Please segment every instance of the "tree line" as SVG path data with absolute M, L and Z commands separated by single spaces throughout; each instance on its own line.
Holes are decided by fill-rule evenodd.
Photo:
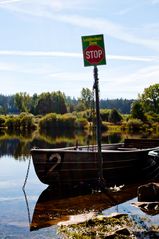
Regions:
M 91 91 L 87 88 L 83 88 L 81 92 L 81 96 L 77 99 L 65 96 L 65 94 L 61 92 L 43 93 L 39 95 L 35 94 L 31 97 L 25 93 L 18 93 L 11 97 L 6 98 L 0 97 L 0 100 L 5 99 L 5 108 L 1 108 L 2 112 L 0 116 L 0 128 L 4 127 L 10 130 L 29 130 L 37 128 L 42 129 L 57 128 L 66 129 L 70 128 L 75 129 L 84 129 L 94 126 L 95 122 L 94 97 Z M 155 84 L 145 89 L 143 93 L 138 95 L 138 99 L 130 101 L 130 114 L 123 114 L 121 111 L 121 105 L 119 102 L 123 103 L 128 101 L 119 99 L 113 100 L 106 100 L 107 103 L 111 103 L 111 106 L 100 109 L 100 116 L 102 124 L 102 130 L 106 130 L 113 124 L 121 127 L 121 130 L 150 132 L 154 131 L 158 134 L 159 130 L 159 84 Z M 10 112 L 14 113 L 13 109 L 8 102 L 12 103 L 17 114 L 11 114 L 6 111 L 11 110 Z
M 94 94 L 89 88 L 84 88 L 81 90 L 81 94 L 79 98 L 71 98 L 70 96 L 66 96 L 63 92 L 59 91 L 53 92 L 47 92 L 39 94 L 39 95 L 35 93 L 31 96 L 25 92 L 16 93 L 15 95 L 7 96 L 0 94 L 0 114 L 17 114 L 23 112 L 30 113 L 36 115 L 45 115 L 49 113 L 64 114 L 66 113 L 79 112 L 87 110 L 93 108 L 95 102 L 94 98 Z M 119 113 L 124 114 L 128 114 L 132 113 L 136 118 L 144 119 L 144 113 L 152 113 L 159 114 L 159 84 L 155 84 L 144 89 L 144 92 L 138 95 L 138 99 L 134 100 L 134 99 L 128 100 L 130 99 L 100 99 L 100 109 L 116 109 Z
M 83 88 L 81 92 L 81 96 L 78 98 L 67 96 L 63 93 L 59 91 L 55 92 L 47 92 L 39 94 L 39 95 L 35 93 L 31 96 L 25 92 L 20 92 L 13 95 L 5 96 L 7 95 L 0 94 L 0 113 L 5 115 L 10 114 L 18 114 L 24 112 L 31 113 L 35 115 L 44 115 L 50 113 L 55 113 L 60 114 L 71 113 L 75 111 L 80 112 L 91 108 L 93 100 L 92 96 L 92 92 L 87 88 Z M 111 109 L 115 108 L 121 113 L 126 114 L 130 114 L 131 104 L 135 101 L 133 100 L 123 99 L 100 99 L 100 109 Z

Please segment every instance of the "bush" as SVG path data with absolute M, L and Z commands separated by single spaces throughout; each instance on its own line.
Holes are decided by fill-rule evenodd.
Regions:
M 70 129 L 79 128 L 77 129 L 82 129 L 87 127 L 88 123 L 87 119 L 86 119 L 82 117 L 77 117 L 71 114 L 66 114 L 62 115 L 60 114 L 50 113 L 43 117 L 39 120 L 39 125 L 40 129 L 57 128 Z
M 13 130 L 19 128 L 20 128 L 20 118 L 18 116 L 14 117 L 15 116 L 11 116 L 7 118 L 5 124 L 5 125 L 9 130 Z
M 159 132 L 159 123 L 157 122 L 156 122 L 152 124 L 152 127 L 155 132 L 156 130 L 157 135 Z
M 18 129 L 22 130 L 27 129 L 29 130 L 35 128 L 35 126 L 33 122 L 33 117 L 30 113 L 29 115 L 27 114 L 21 114 L 18 116 L 10 116 L 6 119 L 5 124 L 6 127 L 10 130 L 14 130 Z
M 122 118 L 121 114 L 115 109 L 112 109 L 109 114 L 108 121 L 113 123 L 116 124 L 121 122 Z
M 104 121 L 108 122 L 110 112 L 112 111 L 108 109 L 101 109 L 100 112 L 100 116 L 102 121 Z
M 75 125 L 76 123 L 76 128 L 80 129 L 84 129 L 88 127 L 88 121 L 86 119 L 82 118 L 78 118 L 77 120 L 76 118 Z
M 127 127 L 129 131 L 140 131 L 141 130 L 143 126 L 143 122 L 139 119 L 129 119 L 127 123 Z
M 57 125 L 57 114 L 55 113 L 50 113 L 46 115 L 39 120 L 39 127 L 42 129 L 47 129 L 52 127 L 56 127 Z
M 57 125 L 57 127 L 66 128 L 75 128 L 75 125 L 76 117 L 73 116 L 69 114 L 64 114 L 66 115 L 59 115 Z
M 33 122 L 33 116 L 29 114 L 30 115 L 25 115 L 22 117 L 20 117 L 20 128 L 23 129 L 31 129 L 35 127 L 35 126 Z
M 84 118 L 88 121 L 91 122 L 93 117 L 93 114 L 91 110 L 89 109 L 84 111 L 83 111 L 79 113 L 78 112 L 78 117 Z
M 1 116 L 0 117 L 0 127 L 3 127 L 5 124 L 5 117 Z
M 158 114 L 151 112 L 146 114 L 148 122 L 159 122 L 159 114 Z

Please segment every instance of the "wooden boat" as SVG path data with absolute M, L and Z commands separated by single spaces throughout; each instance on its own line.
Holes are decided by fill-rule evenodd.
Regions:
M 111 207 L 119 204 L 136 197 L 137 185 L 131 185 L 131 187 L 124 187 L 119 191 L 106 191 L 101 193 L 94 191 L 94 188 L 89 185 L 85 184 L 80 184 L 80 182 L 77 182 L 76 186 L 71 183 L 66 186 L 65 184 L 61 184 L 60 186 L 56 186 L 53 188 L 49 186 L 49 187 L 42 192 L 37 201 L 33 213 L 32 220 L 30 220 L 30 230 L 32 231 L 47 227 L 54 225 L 58 225 L 69 222 L 72 217 L 76 220 L 82 220 L 81 215 L 87 217 L 88 213 L 89 215 L 93 215 Z
M 101 125 L 99 103 L 98 74 L 97 66 L 95 64 L 94 69 L 94 83 L 93 87 L 95 91 L 96 121 L 96 125 L 97 145 L 95 146 L 76 147 L 56 149 L 32 149 L 31 152 L 36 173 L 40 180 L 44 183 L 50 185 L 56 184 L 57 181 L 68 183 L 79 181 L 79 178 L 82 182 L 97 181 L 99 179 L 101 185 L 107 183 L 117 184 L 134 182 L 134 180 L 138 181 L 142 179 L 152 178 L 159 174 L 159 169 L 153 159 L 148 157 L 148 152 L 158 146 L 159 146 L 159 141 L 149 140 L 127 140 L 122 144 L 113 144 L 101 145 Z
M 83 146 L 79 147 L 73 147 L 54 149 L 32 149 L 31 153 L 33 160 L 34 167 L 37 175 L 41 182 L 45 184 L 52 185 L 56 184 L 59 182 L 67 184 L 74 182 L 75 184 L 80 178 L 81 182 L 85 182 L 89 183 L 91 181 L 97 182 L 100 175 L 100 171 L 99 158 L 97 146 Z M 102 169 L 103 177 L 107 185 L 113 185 L 126 184 L 143 181 L 156 178 L 159 176 L 159 166 L 153 158 L 148 156 L 149 151 L 157 149 L 159 145 L 159 140 L 143 139 L 126 139 L 124 143 L 112 144 L 108 144 L 102 145 L 101 149 L 102 159 Z

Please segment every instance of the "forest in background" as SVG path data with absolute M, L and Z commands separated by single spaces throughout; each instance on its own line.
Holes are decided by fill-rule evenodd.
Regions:
M 44 130 L 52 128 L 75 129 L 88 129 L 89 125 L 95 125 L 95 94 L 87 88 L 82 88 L 81 95 L 78 99 L 64 96 L 66 95 L 60 91 L 54 92 L 41 93 L 40 95 L 35 94 L 31 97 L 26 93 L 18 93 L 12 96 L 6 96 L 0 95 L 0 107 L 1 111 L 0 120 L 0 127 L 9 129 L 10 130 L 29 130 L 37 128 Z M 138 95 L 138 99 L 134 100 L 119 99 L 111 100 L 100 100 L 100 112 L 101 126 L 102 130 L 108 130 L 113 125 L 117 125 L 117 127 L 123 130 L 132 131 L 153 132 L 157 135 L 159 131 L 159 83 L 145 88 L 143 93 Z
M 48 92 L 39 94 L 34 94 L 33 96 L 29 96 L 26 92 L 22 93 L 22 92 L 12 95 L 7 96 L 0 93 L 0 113 L 5 115 L 10 114 L 18 114 L 22 112 L 26 112 L 31 113 L 35 115 L 39 114 L 44 115 L 51 112 L 60 114 L 71 113 L 74 111 L 82 111 L 91 108 L 91 100 L 92 102 L 91 92 L 87 89 L 83 88 L 81 92 L 81 97 L 76 99 L 75 97 L 71 98 L 70 96 L 65 96 L 65 94 L 59 91 L 50 93 Z M 129 100 L 130 99 L 125 99 L 119 98 L 121 99 L 100 99 L 100 109 L 117 109 L 120 113 L 125 114 L 130 114 L 131 105 L 134 101 L 133 99 Z

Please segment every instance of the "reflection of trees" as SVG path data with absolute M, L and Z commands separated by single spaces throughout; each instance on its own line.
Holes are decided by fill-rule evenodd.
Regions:
M 122 137 L 120 133 L 113 133 L 109 135 L 108 138 L 108 143 L 117 143 L 122 141 Z
M 123 141 L 125 139 L 123 138 L 121 133 L 116 133 L 110 132 L 112 133 L 107 133 L 107 134 L 102 136 L 102 142 L 105 143 L 118 143 Z
M 75 134 L 76 132 L 72 130 L 73 131 L 64 129 L 61 130 L 56 128 L 57 129 L 49 130 L 39 130 L 39 134 L 45 136 L 46 138 L 49 137 L 53 139 L 59 137 L 74 138 L 75 136 Z
M 0 134 L 0 157 L 6 155 L 10 156 L 14 156 L 15 159 L 24 160 L 29 157 L 30 153 L 30 146 L 29 148 L 30 143 L 32 140 L 32 135 L 30 132 L 14 131 L 6 131 Z
M 44 130 L 39 132 L 38 138 L 34 139 L 34 146 L 39 147 L 43 147 L 44 149 L 44 144 L 47 148 L 54 147 L 61 148 L 59 147 L 74 146 L 78 141 L 78 144 L 83 145 L 87 142 L 85 142 L 85 137 L 87 133 L 82 131 L 65 130 L 55 129 L 57 130 L 50 131 Z M 44 143 L 43 145 L 40 144 Z
M 12 156 L 16 159 L 21 160 L 26 160 L 29 156 L 30 158 L 30 149 L 34 147 L 45 148 L 57 148 L 71 146 L 75 146 L 76 144 L 81 145 L 94 144 L 95 142 L 90 133 L 89 135 L 90 132 L 67 130 L 69 131 L 66 131 L 58 129 L 57 131 L 54 130 L 49 132 L 45 131 L 38 132 L 38 131 L 31 132 L 25 131 L 19 131 L 13 132 L 6 131 L 0 132 L 0 157 L 6 155 Z M 127 137 L 133 137 L 131 136 L 125 135 L 118 133 L 110 133 L 106 132 L 108 133 L 102 135 L 102 143 L 116 143 L 121 142 Z
M 30 152 L 27 146 L 28 143 L 20 140 L 21 139 L 15 138 L 10 138 L 6 139 L 0 139 L 0 157 L 6 155 L 10 156 L 14 156 L 15 159 L 19 159 L 24 160 L 28 157 Z
M 34 147 L 45 148 L 57 148 L 76 145 L 77 140 L 78 144 L 82 145 L 86 144 L 85 132 L 67 131 L 63 131 L 57 130 L 59 131 L 51 131 L 47 132 L 47 131 L 43 132 L 33 131 L 35 132 L 21 131 L 10 131 L 12 132 L 6 131 L 0 134 L 0 157 L 4 155 L 7 155 L 14 156 L 14 158 L 20 160 L 24 160 L 30 156 L 30 149 Z

